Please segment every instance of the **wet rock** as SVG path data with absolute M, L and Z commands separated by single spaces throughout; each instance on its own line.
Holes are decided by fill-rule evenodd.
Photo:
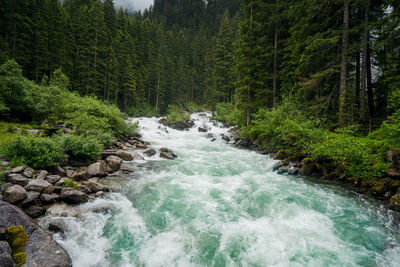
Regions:
M 49 231 L 56 233 L 64 233 L 68 231 L 68 226 L 65 222 L 60 219 L 56 220 L 56 219 L 49 222 L 48 227 L 47 227 Z
M 28 215 L 32 218 L 37 218 L 44 214 L 44 209 L 41 207 L 37 205 L 32 205 L 25 208 L 24 209 L 25 213 Z
M 27 167 L 23 166 L 19 166 L 14 168 L 9 172 L 14 173 L 22 173 L 25 169 Z
M 275 159 L 282 160 L 286 159 L 288 156 L 288 154 L 286 150 L 281 149 L 281 150 L 278 151 L 275 155 Z
M 211 139 L 211 141 L 215 141 L 216 139 L 215 135 L 211 133 L 208 133 L 206 137 L 209 139 Z
M 90 188 L 87 184 L 81 184 L 78 189 L 78 191 L 80 191 L 87 194 L 91 194 L 92 192 Z
M 20 174 L 11 174 L 8 179 L 9 182 L 13 184 L 17 184 L 22 186 L 26 186 L 28 184 L 29 180 L 29 179 L 25 177 Z
M 230 137 L 224 134 L 221 134 L 221 138 L 226 142 L 229 143 L 230 141 Z
M 3 193 L 3 197 L 5 201 L 10 203 L 12 204 L 25 199 L 27 195 L 27 193 L 25 189 L 22 186 L 18 185 L 13 185 L 5 190 Z
M 137 148 L 142 149 L 146 149 L 147 147 L 147 145 L 143 143 L 139 142 L 137 142 L 135 146 Z
M 48 173 L 46 170 L 40 170 L 36 176 L 36 179 L 45 179 L 47 177 Z
M 79 181 L 86 180 L 90 178 L 90 174 L 85 171 L 80 172 L 76 173 L 73 177 L 74 180 Z
M 282 166 L 284 167 L 280 167 L 277 172 L 279 174 L 283 174 L 288 172 L 290 168 L 290 166 Z
M 59 198 L 59 195 L 54 193 L 50 194 L 43 194 L 40 196 L 40 200 L 44 203 L 47 204 L 56 202 Z
M 292 167 L 288 169 L 288 173 L 292 175 L 297 175 L 299 172 L 299 168 L 297 167 Z
M 393 210 L 400 211 L 400 193 L 398 193 L 394 195 L 390 198 L 389 204 L 389 208 Z
M 49 234 L 45 231 L 23 212 L 18 208 L 5 202 L 0 201 L 0 227 L 8 227 L 14 225 L 22 225 L 28 236 L 28 242 L 25 251 L 27 255 L 27 259 L 24 266 L 34 267 L 45 266 L 72 267 L 72 262 L 70 258 L 63 248 L 55 242 Z
M 278 170 L 282 167 L 286 166 L 287 165 L 284 161 L 280 161 L 276 163 L 275 164 L 273 167 L 273 171 L 277 171 Z
M 177 155 L 172 152 L 173 151 L 167 148 L 160 148 L 160 157 L 163 158 L 172 160 L 173 159 L 177 157 Z
M 21 204 L 22 207 L 26 207 L 30 205 L 35 204 L 38 199 L 39 199 L 41 193 L 32 191 L 27 191 L 26 196 L 26 197 Z
M 113 172 L 119 170 L 122 164 L 122 160 L 121 158 L 117 156 L 111 155 L 106 158 L 106 161 L 110 167 Z
M 144 160 L 144 159 L 140 154 L 136 153 L 133 155 L 133 160 Z
M 96 197 L 99 197 L 103 195 L 105 193 L 103 191 L 99 191 L 95 193 Z
M 143 152 L 146 156 L 151 157 L 155 155 L 156 154 L 156 150 L 152 149 L 150 149 L 148 150 L 144 152 Z
M 27 178 L 32 178 L 33 176 L 33 172 L 34 170 L 30 168 L 26 168 L 22 173 L 23 176 Z
M 134 170 L 130 168 L 126 167 L 122 167 L 121 170 L 122 173 L 130 173 L 134 172 Z
M 107 192 L 111 190 L 107 187 L 107 186 L 100 183 L 94 180 L 89 180 L 86 184 L 90 189 L 93 193 L 95 193 L 99 191 Z
M 104 161 L 100 161 L 95 163 L 94 163 L 88 166 L 86 172 L 89 176 L 90 177 L 101 177 L 106 175 L 107 166 L 106 165 Z
M 133 160 L 133 156 L 129 153 L 125 151 L 118 151 L 117 150 L 116 155 L 126 161 L 131 161 Z
M 187 120 L 183 122 L 168 123 L 166 119 L 165 118 L 160 120 L 160 123 L 164 125 L 172 128 L 178 130 L 182 130 L 180 131 L 186 130 L 194 126 L 194 121 L 192 120 Z
M 50 175 L 48 176 L 47 176 L 45 180 L 52 184 L 54 184 L 58 182 L 61 178 L 61 176 L 59 175 Z
M 35 179 L 34 180 L 30 180 L 28 184 L 24 187 L 28 191 L 34 191 L 42 193 L 46 193 L 49 194 L 53 192 L 54 188 L 52 184 L 45 180 Z
M 205 127 L 198 127 L 198 131 L 201 132 L 208 132 L 208 129 Z
M 87 202 L 89 198 L 88 195 L 80 191 L 73 189 L 63 189 L 60 196 L 62 200 L 68 203 L 76 204 L 80 203 Z

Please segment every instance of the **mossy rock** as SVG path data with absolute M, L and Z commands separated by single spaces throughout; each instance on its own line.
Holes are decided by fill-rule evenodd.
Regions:
M 12 255 L 15 262 L 17 266 L 22 266 L 26 261 L 26 253 L 24 252 L 26 245 L 28 241 L 28 236 L 25 231 L 22 225 L 17 225 L 19 226 L 11 226 L 7 228 L 7 240 L 10 245 L 12 249 L 13 254 Z
M 287 158 L 288 156 L 288 152 L 285 150 L 282 149 L 280 150 L 276 153 L 275 158 L 276 159 L 282 160 Z
M 393 210 L 400 211 L 400 194 L 397 194 L 393 196 L 390 199 L 389 204 L 389 208 Z

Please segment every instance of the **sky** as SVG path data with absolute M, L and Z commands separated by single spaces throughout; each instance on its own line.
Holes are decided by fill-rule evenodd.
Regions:
M 114 1 L 116 8 L 119 8 L 121 5 L 125 8 L 133 10 L 142 10 L 149 7 L 149 6 L 153 4 L 153 0 L 114 0 Z

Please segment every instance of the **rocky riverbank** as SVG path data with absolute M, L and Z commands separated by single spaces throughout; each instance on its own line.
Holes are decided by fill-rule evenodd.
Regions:
M 75 164 L 81 167 L 73 166 L 58 166 L 51 170 L 35 170 L 27 166 L 20 166 L 4 171 L 5 182 L 0 189 L 0 230 L 12 226 L 22 225 L 28 235 L 28 244 L 25 250 L 27 257 L 26 266 L 71 266 L 71 260 L 64 250 L 38 225 L 32 219 L 48 216 L 61 205 L 67 207 L 87 202 L 101 196 L 107 192 L 114 192 L 119 190 L 103 183 L 111 175 L 133 172 L 134 170 L 124 167 L 123 162 L 145 159 L 136 151 L 139 150 L 149 158 L 158 154 L 160 158 L 173 159 L 177 157 L 172 151 L 166 148 L 155 149 L 147 147 L 151 144 L 143 141 L 140 135 L 125 140 L 115 141 L 112 147 L 103 151 L 101 157 L 98 161 L 86 166 L 82 164 Z M 10 249 L 1 237 L 0 266 L 16 266 L 12 259 Z M 47 226 L 47 230 L 52 233 L 62 231 L 64 227 L 53 223 Z M 3 158 L 2 165 L 9 166 L 7 160 Z

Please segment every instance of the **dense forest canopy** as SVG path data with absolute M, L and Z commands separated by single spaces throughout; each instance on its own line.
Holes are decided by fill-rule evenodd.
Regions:
M 369 1 L 331 0 L 316 1 L 312 0 L 291 1 L 287 0 L 230 0 L 155 0 L 154 5 L 144 11 L 133 14 L 121 8 L 116 10 L 112 0 L 46 0 L 21 1 L 7 0 L 0 7 L 0 64 L 12 58 L 21 65 L 25 76 L 39 84 L 48 82 L 53 72 L 60 68 L 70 79 L 70 89 L 84 95 L 91 95 L 107 102 L 116 104 L 127 113 L 138 114 L 144 110 L 153 110 L 157 113 L 164 113 L 170 104 L 185 106 L 192 102 L 214 106 L 220 102 L 234 103 L 243 119 L 243 124 L 250 125 L 259 108 L 273 108 L 285 101 L 300 103 L 301 109 L 313 115 L 328 120 L 332 125 L 343 126 L 354 124 L 374 128 L 398 109 L 400 96 L 400 29 L 399 2 L 394 0 Z

